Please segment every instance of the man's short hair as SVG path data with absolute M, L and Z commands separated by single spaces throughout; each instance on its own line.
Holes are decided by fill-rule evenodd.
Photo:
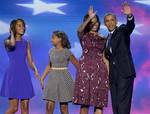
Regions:
M 117 18 L 115 14 L 111 13 L 106 13 L 104 17 L 104 21 L 105 23 L 105 18 L 108 16 L 113 16 L 117 21 Z

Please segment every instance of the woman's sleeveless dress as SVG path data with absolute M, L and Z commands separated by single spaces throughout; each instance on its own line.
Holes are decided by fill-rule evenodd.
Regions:
M 21 41 L 16 41 L 16 43 L 15 50 L 11 51 L 7 51 L 9 59 L 9 64 L 7 69 L 2 83 L 2 87 L 0 92 L 0 96 L 9 97 L 7 98 L 22 99 L 29 99 L 33 97 L 34 95 L 33 84 L 32 86 L 31 77 L 28 68 L 27 63 L 26 65 L 27 53 L 27 48 L 28 42 L 26 40 L 22 39 Z

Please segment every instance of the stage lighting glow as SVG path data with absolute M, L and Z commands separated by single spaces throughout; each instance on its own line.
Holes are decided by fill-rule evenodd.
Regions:
M 9 29 L 9 24 L 7 24 L 7 23 L 0 20 L 0 26 L 1 30 L 0 28 L 0 34 L 4 34 L 8 33 Z
M 145 25 L 143 24 L 136 24 L 135 29 L 133 32 L 133 34 L 140 35 L 142 35 L 142 33 L 136 29 L 143 27 Z
M 150 5 L 150 0 L 135 0 L 135 2 L 147 5 Z
M 133 34 L 138 35 L 142 35 L 142 34 L 138 29 L 144 26 L 144 24 L 139 24 L 137 23 L 133 32 Z M 101 29 L 106 30 L 108 29 L 104 26 L 106 25 L 101 25 Z M 118 26 L 122 24 L 122 22 L 118 22 Z

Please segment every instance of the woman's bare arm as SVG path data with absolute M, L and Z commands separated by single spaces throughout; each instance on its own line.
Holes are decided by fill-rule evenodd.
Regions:
M 88 23 L 89 23 L 92 18 L 94 18 L 97 12 L 97 11 L 94 12 L 93 6 L 90 6 L 90 7 L 88 11 L 88 15 L 89 15 L 88 19 L 79 26 L 78 30 L 78 34 L 79 38 L 82 38 L 84 34 L 84 31 Z
M 78 32 L 78 34 L 79 38 L 83 37 L 85 28 L 90 21 L 90 19 L 91 21 L 90 16 L 85 22 L 80 25 L 77 32 Z
M 28 40 L 27 53 L 28 63 L 30 67 L 34 72 L 36 77 L 39 79 L 40 78 L 39 75 L 36 65 L 34 64 L 31 52 L 31 46 L 29 41 Z
M 109 62 L 106 58 L 104 53 L 106 52 L 103 52 L 103 60 L 107 68 L 108 73 L 109 75 Z
M 10 34 L 10 39 L 5 40 L 5 45 L 8 46 L 15 46 L 15 41 L 16 43 L 13 31 L 10 31 L 11 35 Z
M 44 81 L 46 77 L 50 71 L 51 69 L 50 64 L 49 63 L 46 67 L 42 76 L 41 79 L 42 80 Z
M 50 72 L 51 68 L 51 61 L 50 64 L 47 65 L 41 78 L 41 82 L 40 80 L 41 84 L 42 89 L 44 89 L 44 81 L 49 72 Z
M 73 55 L 71 55 L 70 58 L 70 60 L 72 63 L 76 68 L 76 70 L 79 66 L 79 63 L 75 56 Z

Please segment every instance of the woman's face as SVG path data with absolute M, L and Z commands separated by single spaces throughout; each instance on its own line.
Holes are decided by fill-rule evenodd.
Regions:
M 99 27 L 99 23 L 97 22 L 93 24 L 91 30 L 91 31 L 96 32 L 97 32 Z
M 91 30 L 91 31 L 96 32 L 97 32 L 100 25 L 99 26 L 99 22 L 98 22 L 96 17 L 94 17 L 91 21 L 91 28 L 90 26 Z
M 90 21 L 93 23 L 97 22 L 97 20 L 96 16 Z
M 22 21 L 18 20 L 16 23 L 15 27 L 16 29 L 16 34 L 23 35 L 25 31 L 25 29 L 24 25 Z
M 52 40 L 51 40 L 53 45 L 56 46 L 59 44 L 61 44 L 61 38 L 60 38 L 54 34 L 52 36 Z

